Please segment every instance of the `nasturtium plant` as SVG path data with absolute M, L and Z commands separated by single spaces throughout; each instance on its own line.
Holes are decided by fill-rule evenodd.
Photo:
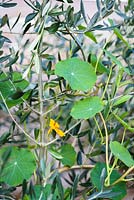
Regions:
M 8 147 L 7 147 L 0 149 L 0 164 L 1 168 L 3 166 L 0 178 L 0 182 L 4 182 L 12 186 L 16 186 L 22 183 L 24 179 L 26 180 L 30 179 L 36 168 L 36 162 L 34 154 L 29 150 L 28 149 L 13 147 L 11 149 L 11 153 L 10 151 L 8 159 L 4 161 L 3 156 L 4 158 L 4 153 L 5 155 L 8 150 Z
M 99 97 L 95 96 L 91 97 L 90 97 L 77 101 L 74 105 L 71 111 L 71 116 L 76 119 L 87 119 L 93 117 L 103 109 L 103 103 Z
M 75 90 L 88 91 L 86 90 L 92 89 L 95 83 L 97 78 L 94 70 L 92 66 L 92 65 L 87 62 L 81 60 L 77 58 L 69 58 L 69 59 L 61 61 L 56 64 L 55 74 L 60 76 L 63 77 L 64 77 L 64 79 L 68 81 L 72 89 Z
M 114 155 L 116 157 L 120 160 L 127 166 L 129 167 L 134 166 L 134 158 L 133 160 L 128 150 L 123 145 L 116 141 L 112 141 L 114 142 L 110 142 L 110 147 L 111 151 Z

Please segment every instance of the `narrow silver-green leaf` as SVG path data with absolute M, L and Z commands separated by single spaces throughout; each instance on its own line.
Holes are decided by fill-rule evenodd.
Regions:
M 82 14 L 84 20 L 87 25 L 87 21 L 85 11 L 83 0 L 81 0 L 80 3 L 80 10 Z
M 116 106 L 121 104 L 129 100 L 132 96 L 133 95 L 126 95 L 122 96 L 116 100 L 113 104 L 113 106 Z
M 114 63 L 120 68 L 122 69 L 123 67 L 120 61 L 112 54 L 108 51 L 106 50 L 103 51 L 106 53 L 106 54 L 112 61 Z
M 52 149 L 48 149 L 48 152 L 55 158 L 59 160 L 64 158 L 62 156 L 58 151 Z

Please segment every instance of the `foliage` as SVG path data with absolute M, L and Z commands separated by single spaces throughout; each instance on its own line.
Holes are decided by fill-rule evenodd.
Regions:
M 25 200 L 50 199 L 54 200 L 59 199 L 69 200 L 78 199 L 84 200 L 101 199 L 107 199 L 120 200 L 124 198 L 127 193 L 127 183 L 133 181 L 134 159 L 133 155 L 134 151 L 133 146 L 134 139 L 132 134 L 134 131 L 134 120 L 133 116 L 134 106 L 134 83 L 133 79 L 134 71 L 134 64 L 133 60 L 134 54 L 133 34 L 134 8 L 133 1 L 129 1 L 122 9 L 120 1 L 96 0 L 96 6 L 97 10 L 91 18 L 88 17 L 83 0 L 80 1 L 80 10 L 75 12 L 73 0 L 56 0 L 53 6 L 49 0 L 35 1 L 23 0 L 32 10 L 25 18 L 20 34 L 13 31 L 18 24 L 21 17 L 21 12 L 12 24 L 7 11 L 18 4 L 10 0 L 1 0 L 0 7 L 7 10 L 6 15 L 0 17 L 0 110 L 4 117 L 1 123 L 0 142 L 0 199 L 10 199 L 17 198 Z M 113 13 L 121 17 L 119 21 L 114 20 L 111 14 Z M 19 198 L 17 192 L 19 187 L 21 191 Z M 11 35 L 19 38 L 10 37 Z M 101 160 L 105 162 L 98 162 Z

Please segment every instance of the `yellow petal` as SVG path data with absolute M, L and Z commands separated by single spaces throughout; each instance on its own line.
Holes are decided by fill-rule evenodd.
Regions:
M 52 128 L 51 127 L 48 131 L 48 135 L 49 134 L 52 132 Z
M 64 137 L 65 135 L 65 134 L 62 130 L 58 129 L 55 129 L 56 132 L 60 137 Z
M 59 125 L 55 120 L 51 119 L 50 118 L 50 123 L 49 126 L 53 129 L 61 127 Z

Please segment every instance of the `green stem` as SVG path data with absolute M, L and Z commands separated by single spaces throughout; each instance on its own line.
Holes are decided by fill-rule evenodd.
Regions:
M 124 181 L 124 179 L 130 172 L 134 170 L 134 166 L 131 167 L 118 179 L 112 184 L 112 186 L 122 181 Z
M 104 50 L 107 45 L 111 40 L 114 35 L 114 33 L 112 33 L 109 38 L 108 38 L 101 51 L 98 57 L 95 67 L 95 73 L 97 70 L 98 64 L 102 55 L 103 55 L 103 48 Z
M 104 138 L 100 127 L 96 119 L 96 117 L 94 117 L 94 120 L 97 127 L 99 131 L 101 139 L 101 144 L 105 143 L 104 142 Z
M 124 182 L 127 182 L 134 181 L 134 178 L 130 178 L 126 179 L 123 179 Z
M 106 162 L 107 174 L 109 177 L 109 169 L 110 171 L 109 162 L 109 155 L 108 151 L 109 153 L 108 149 L 108 145 L 109 141 L 108 143 L 109 138 L 108 137 L 108 133 L 105 121 L 102 114 L 100 113 L 99 113 L 101 120 L 102 120 L 105 131 L 105 135 L 106 135 L 105 139 L 106 147 Z M 110 184 L 110 179 L 108 179 L 106 185 L 109 186 Z
M 133 132 L 134 132 L 134 128 L 133 128 L 128 125 L 129 124 L 124 121 L 117 115 L 113 112 L 114 117 L 118 120 L 125 129 L 130 131 Z
M 107 90 L 108 84 L 109 84 L 112 73 L 113 65 L 110 70 L 110 71 L 106 84 L 104 91 L 101 98 L 103 100 L 104 97 Z
M 125 128 L 123 134 L 121 144 L 123 144 L 125 137 L 126 133 L 126 129 Z
M 106 186 L 108 182 L 109 179 L 110 181 L 110 177 L 113 170 L 117 163 L 118 159 L 119 158 L 115 158 L 114 162 L 111 168 L 109 168 L 109 172 L 105 180 Z M 109 185 L 108 184 L 108 186 L 109 186 Z

